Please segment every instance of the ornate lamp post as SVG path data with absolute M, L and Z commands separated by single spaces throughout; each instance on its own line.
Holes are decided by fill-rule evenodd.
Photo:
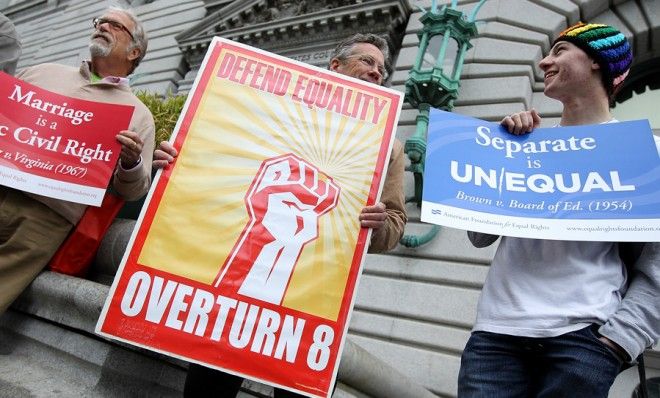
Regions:
M 481 0 L 474 9 L 469 18 L 456 9 L 457 0 L 452 0 L 451 7 L 443 6 L 438 12 L 436 0 L 433 0 L 430 10 L 425 12 L 420 19 L 424 27 L 418 34 L 420 42 L 417 56 L 406 83 L 405 100 L 419 111 L 416 121 L 416 132 L 405 142 L 405 150 L 412 163 L 407 170 L 413 172 L 415 181 L 415 195 L 407 200 L 421 206 L 424 164 L 426 148 L 426 135 L 428 127 L 430 107 L 433 107 L 449 111 L 453 110 L 453 104 L 458 95 L 460 77 L 466 52 L 471 47 L 470 40 L 478 34 L 475 19 L 477 13 L 486 0 Z M 401 244 L 410 247 L 417 247 L 426 243 L 435 237 L 439 230 L 439 226 L 434 226 L 431 230 L 422 236 L 406 235 L 401 239 Z

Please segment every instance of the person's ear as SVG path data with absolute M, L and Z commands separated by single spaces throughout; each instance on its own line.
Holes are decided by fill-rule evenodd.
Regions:
M 128 52 L 128 60 L 132 62 L 139 58 L 141 51 L 139 48 L 135 47 Z
M 599 63 L 593 60 L 592 61 L 592 70 L 597 70 L 601 69 L 601 67 Z
M 338 58 L 334 58 L 330 60 L 329 69 L 332 71 L 337 71 L 338 68 L 341 64 L 340 60 Z

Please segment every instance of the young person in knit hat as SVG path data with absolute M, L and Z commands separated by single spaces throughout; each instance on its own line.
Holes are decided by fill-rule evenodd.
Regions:
M 462 357 L 458 383 L 458 397 L 607 397 L 609 389 L 625 363 L 633 361 L 648 347 L 658 341 L 660 330 L 660 247 L 659 243 L 621 244 L 610 242 L 563 241 L 502 237 L 491 266 L 479 300 L 475 325 Z M 538 64 L 544 72 L 544 94 L 563 103 L 560 126 L 588 125 L 615 122 L 609 108 L 610 102 L 629 72 L 632 61 L 631 47 L 624 35 L 611 26 L 596 24 L 578 24 L 562 32 L 555 41 L 549 54 Z M 540 117 L 534 109 L 505 117 L 501 123 L 513 134 L 527 134 L 540 125 Z M 469 240 L 477 247 L 485 247 L 495 242 L 498 236 L 468 231 Z

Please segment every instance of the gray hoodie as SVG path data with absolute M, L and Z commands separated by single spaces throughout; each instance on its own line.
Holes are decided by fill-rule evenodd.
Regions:
M 660 338 L 660 243 L 646 243 L 636 246 L 637 252 L 624 260 L 633 260 L 633 263 L 626 264 L 629 272 L 627 288 L 618 308 L 599 329 L 599 333 L 616 343 L 628 353 L 627 361 L 632 362 L 647 348 L 658 342 Z M 468 236 L 473 245 L 479 248 L 488 246 L 496 241 L 499 236 L 468 231 Z
M 15 28 L 13 24 L 4 14 L 0 13 L 0 70 L 11 75 L 15 73 L 16 66 L 21 53 L 21 45 Z
M 633 360 L 646 349 L 658 341 L 660 337 L 660 243 L 645 243 L 641 254 L 635 263 L 627 267 L 630 273 L 628 288 L 618 309 L 599 329 L 599 333 L 613 341 L 623 348 L 629 355 L 629 360 Z

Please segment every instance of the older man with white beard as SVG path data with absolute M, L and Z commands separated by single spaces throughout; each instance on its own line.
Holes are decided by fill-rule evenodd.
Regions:
M 89 45 L 91 60 L 83 62 L 79 68 L 55 64 L 42 64 L 24 69 L 17 74 L 18 78 L 40 87 L 63 95 L 86 100 L 134 106 L 134 111 L 128 129 L 119 131 L 115 138 L 121 145 L 120 157 L 111 182 L 113 189 L 126 200 L 136 200 L 146 194 L 151 182 L 151 167 L 154 148 L 154 122 L 150 111 L 132 92 L 129 86 L 127 76 L 133 72 L 145 55 L 147 47 L 147 38 L 140 22 L 131 11 L 112 6 L 99 17 L 93 19 L 94 31 Z M 85 205 L 59 200 L 0 186 L 0 315 L 31 282 L 45 266 L 83 214 Z

